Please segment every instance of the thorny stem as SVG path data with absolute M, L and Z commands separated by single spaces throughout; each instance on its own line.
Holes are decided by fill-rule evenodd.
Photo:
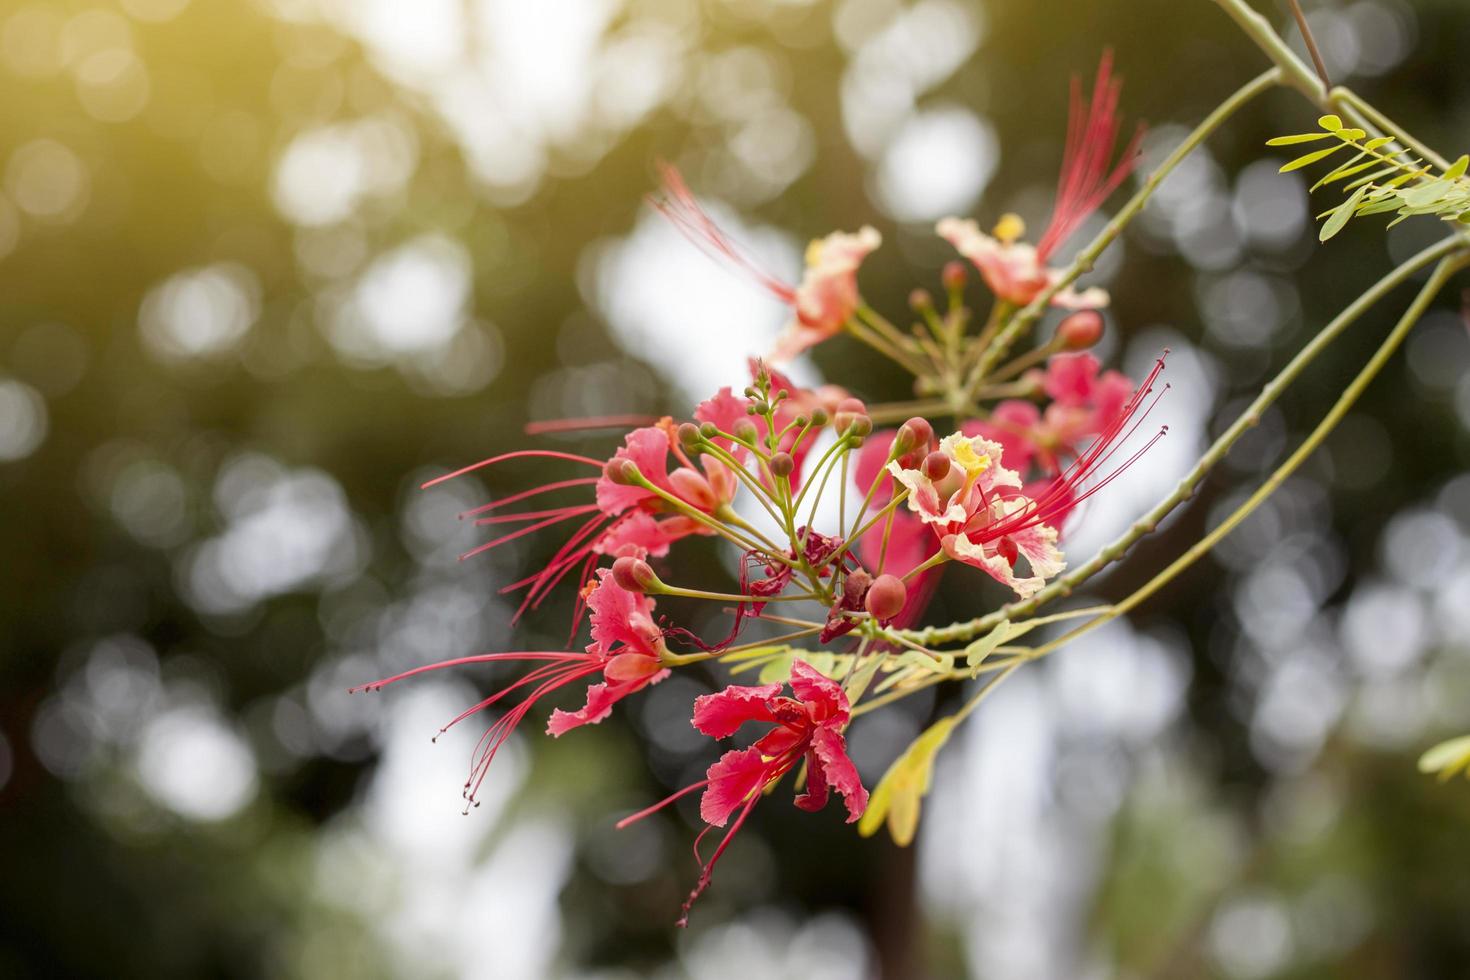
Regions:
M 966 381 L 966 390 L 972 393 L 1006 355 L 1014 343 L 1048 308 L 1052 298 L 1092 267 L 1095 261 L 1142 209 L 1164 179 L 1201 143 L 1243 106 L 1281 81 L 1282 69 L 1273 67 L 1240 88 L 1200 123 L 1145 180 L 1135 193 L 1097 236 L 1085 246 L 1061 276 L 1024 308 L 1013 315 L 988 346 L 972 369 Z
M 1003 620 L 1025 617 L 1050 600 L 1067 596 L 1101 570 L 1118 559 L 1139 539 L 1153 531 L 1168 514 L 1191 497 L 1210 470 L 1250 428 L 1258 424 L 1264 413 L 1297 378 L 1347 327 L 1396 287 L 1424 267 L 1466 245 L 1462 239 L 1454 235 L 1419 252 L 1376 282 L 1311 339 L 1268 384 L 1228 429 L 1217 438 L 1172 493 L 1131 526 L 1123 535 L 1097 553 L 1093 558 L 1059 578 L 1028 599 L 1013 603 L 985 616 L 948 626 L 908 631 L 904 635 L 926 645 L 968 641 L 989 632 Z

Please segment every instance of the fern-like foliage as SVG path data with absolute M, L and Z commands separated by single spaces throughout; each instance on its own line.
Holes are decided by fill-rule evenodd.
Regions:
M 1392 136 L 1369 138 L 1363 129 L 1346 127 L 1339 116 L 1328 114 L 1319 118 L 1320 131 L 1272 138 L 1267 145 L 1284 146 L 1332 140 L 1333 145 L 1304 154 L 1281 166 L 1281 173 L 1306 168 L 1346 150 L 1355 151 L 1314 184 L 1312 191 L 1339 182 L 1347 196 L 1341 203 L 1316 217 L 1324 222 L 1318 235 L 1324 242 L 1338 233 L 1355 216 L 1392 213 L 1396 215 L 1390 226 L 1414 215 L 1434 215 L 1443 220 L 1470 224 L 1470 179 L 1465 178 L 1470 156 L 1462 156 L 1443 172 L 1414 156 Z

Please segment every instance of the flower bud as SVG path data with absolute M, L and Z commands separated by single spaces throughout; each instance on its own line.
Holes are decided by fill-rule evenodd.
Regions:
M 1032 368 L 1023 374 L 1020 381 L 1025 388 L 1025 394 L 1029 397 L 1039 397 L 1045 392 L 1046 376 L 1045 371 L 1039 368 Z
M 899 428 L 892 446 L 892 454 L 896 457 L 904 456 L 916 449 L 928 450 L 933 434 L 932 426 L 922 417 L 912 417 Z
M 691 448 L 699 444 L 702 438 L 699 426 L 689 422 L 679 424 L 676 431 L 679 442 L 686 448 Z
M 719 431 L 718 427 L 712 422 L 703 422 L 699 428 L 700 434 L 706 439 L 711 439 L 715 437 Z
M 920 288 L 916 288 L 909 294 L 909 305 L 914 311 L 922 314 L 927 311 L 932 310 L 933 306 L 932 296 L 927 290 Z
M 836 406 L 835 421 L 835 428 L 839 435 L 847 434 L 859 418 L 867 420 L 867 413 L 865 404 L 859 399 L 849 397 L 841 400 Z M 868 420 L 868 431 L 871 431 L 871 421 Z
M 604 475 L 610 482 L 620 485 L 636 485 L 640 483 L 641 475 L 637 466 L 632 460 L 624 457 L 613 457 L 604 467 Z
M 967 270 L 965 264 L 957 259 L 947 263 L 943 268 L 941 278 L 946 289 L 952 291 L 959 291 L 965 287 L 967 279 Z
M 882 623 L 886 623 L 896 617 L 903 609 L 907 599 L 907 591 L 905 583 L 898 577 L 891 574 L 882 574 L 874 580 L 864 599 L 864 606 L 871 615 Z
M 777 452 L 771 458 L 768 465 L 771 473 L 778 478 L 788 477 L 794 472 L 795 464 L 793 457 L 787 452 Z
M 825 410 L 818 408 L 811 413 L 810 420 L 812 426 L 818 428 L 825 426 L 830 420 L 830 416 Z
M 626 591 L 634 593 L 658 592 L 661 583 L 649 564 L 644 560 L 630 556 L 624 556 L 615 560 L 612 566 L 612 577 L 616 585 Z
M 738 422 L 734 429 L 734 433 L 738 439 L 744 442 L 754 444 L 759 437 L 759 431 L 754 423 L 749 419 L 743 419 Z
M 940 482 L 948 476 L 951 468 L 951 461 L 945 453 L 939 451 L 935 451 L 928 454 L 923 460 L 922 469 L 924 476 L 932 482 Z
M 863 439 L 872 432 L 873 427 L 871 419 L 865 415 L 856 417 L 846 431 L 846 434 L 853 439 Z
M 1104 332 L 1104 321 L 1102 316 L 1097 310 L 1080 310 L 1065 317 L 1057 327 L 1056 337 L 1062 349 L 1075 351 L 1089 348 L 1096 344 Z

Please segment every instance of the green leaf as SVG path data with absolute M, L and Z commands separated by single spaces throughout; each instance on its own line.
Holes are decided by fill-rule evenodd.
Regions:
M 1319 241 L 1325 242 L 1337 234 L 1346 224 L 1367 192 L 1367 187 L 1361 187 L 1334 210 L 1319 232 Z
M 1459 772 L 1470 766 L 1470 735 L 1465 735 L 1442 742 L 1426 751 L 1418 761 L 1418 768 L 1421 773 L 1438 773 L 1438 778 L 1445 782 Z
M 1362 139 L 1366 136 L 1366 132 L 1360 128 L 1344 128 L 1338 130 L 1333 133 L 1338 138 L 1346 142 L 1353 142 Z
M 1311 190 L 1315 191 L 1324 186 L 1351 176 L 1378 165 L 1379 161 L 1371 158 L 1359 163 L 1365 154 L 1359 153 L 1351 159 L 1335 168 L 1319 180 L 1312 186 Z
M 967 664 L 973 669 L 978 668 L 1002 643 L 1023 631 L 1014 627 L 1008 620 L 1002 620 L 991 632 L 969 644 L 964 651 Z
M 918 826 L 922 799 L 930 789 L 934 759 L 949 737 L 957 723 L 954 715 L 941 719 L 919 736 L 893 763 L 872 792 L 866 809 L 858 824 L 858 832 L 865 837 L 872 836 L 885 821 L 893 840 L 900 846 L 906 846 L 912 842 Z
M 1372 151 L 1378 150 L 1394 141 L 1394 137 L 1390 136 L 1380 136 L 1367 141 L 1364 145 L 1365 149 Z
M 1265 143 L 1269 146 L 1279 146 L 1299 144 L 1330 138 L 1333 134 L 1326 132 L 1310 133 L 1281 136 L 1272 138 Z
M 1280 167 L 1279 172 L 1284 173 L 1296 170 L 1321 160 L 1344 148 L 1344 145 L 1340 144 L 1329 148 L 1314 151 L 1297 158 Z
M 1457 180 L 1465 175 L 1468 167 L 1470 169 L 1470 155 L 1463 155 L 1444 173 L 1444 178 L 1448 180 Z
M 1334 133 L 1343 128 L 1343 122 L 1340 117 L 1334 114 L 1328 114 L 1319 117 L 1318 122 L 1319 126 L 1330 133 Z

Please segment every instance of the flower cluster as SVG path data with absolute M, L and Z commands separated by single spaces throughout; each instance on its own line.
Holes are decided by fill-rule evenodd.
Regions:
M 947 567 L 970 566 L 992 584 L 995 605 L 1034 599 L 1067 567 L 1060 545 L 1086 500 L 1142 455 L 1163 430 L 1134 439 L 1154 405 L 1162 357 L 1140 385 L 1103 368 L 1089 350 L 1103 334 L 1104 292 L 1070 289 L 1071 273 L 1045 265 L 1052 253 L 1118 185 L 1132 166 L 1132 145 L 1115 164 L 1118 87 L 1105 57 L 1090 103 L 1073 87 L 1073 114 L 1052 223 L 1036 247 L 1020 243 L 1021 220 L 1003 217 L 994 237 L 979 234 L 974 222 L 947 218 L 938 228 L 977 269 L 992 298 L 991 317 L 972 332 L 965 268 L 954 262 L 942 274 L 949 304 L 942 312 L 923 290 L 910 301 L 919 322 L 903 332 L 864 303 L 856 281 L 861 263 L 881 242 L 871 227 L 814 241 L 796 285 L 770 274 L 711 220 L 676 170 L 667 167 L 657 207 L 701 246 L 744 271 L 792 308 L 792 321 L 766 359 L 750 361 L 748 385 L 717 390 L 683 419 L 666 417 L 629 429 L 616 446 L 594 456 L 535 448 L 499 455 L 430 482 L 427 487 L 475 470 L 532 461 L 546 469 L 574 468 L 463 514 L 486 527 L 512 526 L 468 554 L 538 533 L 555 541 L 543 566 L 505 589 L 520 596 L 519 617 L 568 584 L 574 606 L 573 637 L 586 620 L 591 640 L 579 649 L 488 653 L 421 667 L 366 686 L 371 691 L 430 670 L 487 663 L 518 662 L 525 673 L 452 719 L 450 727 L 481 712 L 497 711 L 474 751 L 464 797 L 472 805 L 496 753 L 533 708 L 556 697 L 545 728 L 553 737 L 603 721 L 624 701 L 681 669 L 703 672 L 710 662 L 762 669 L 761 685 L 728 685 L 693 702 L 690 723 L 707 737 L 725 740 L 750 723 L 765 726 L 756 741 L 723 753 L 699 782 L 619 824 L 641 819 L 698 790 L 704 831 L 724 830 L 684 908 L 705 890 L 719 858 L 767 791 L 793 773 L 799 808 L 817 811 L 839 793 L 851 822 L 862 817 L 869 795 L 846 749 L 846 729 L 863 712 L 938 680 L 971 676 L 949 653 L 924 646 L 911 635 Z M 851 336 L 913 372 L 919 402 L 872 406 L 837 386 L 805 390 L 771 366 L 841 334 Z M 718 590 L 679 584 L 678 545 L 692 536 L 723 541 L 738 556 L 735 584 Z M 664 597 L 716 603 L 730 618 L 718 637 L 703 636 L 655 610 Z M 1006 347 L 1031 321 L 1015 319 L 1041 297 L 1070 311 L 1047 337 L 1015 356 Z

